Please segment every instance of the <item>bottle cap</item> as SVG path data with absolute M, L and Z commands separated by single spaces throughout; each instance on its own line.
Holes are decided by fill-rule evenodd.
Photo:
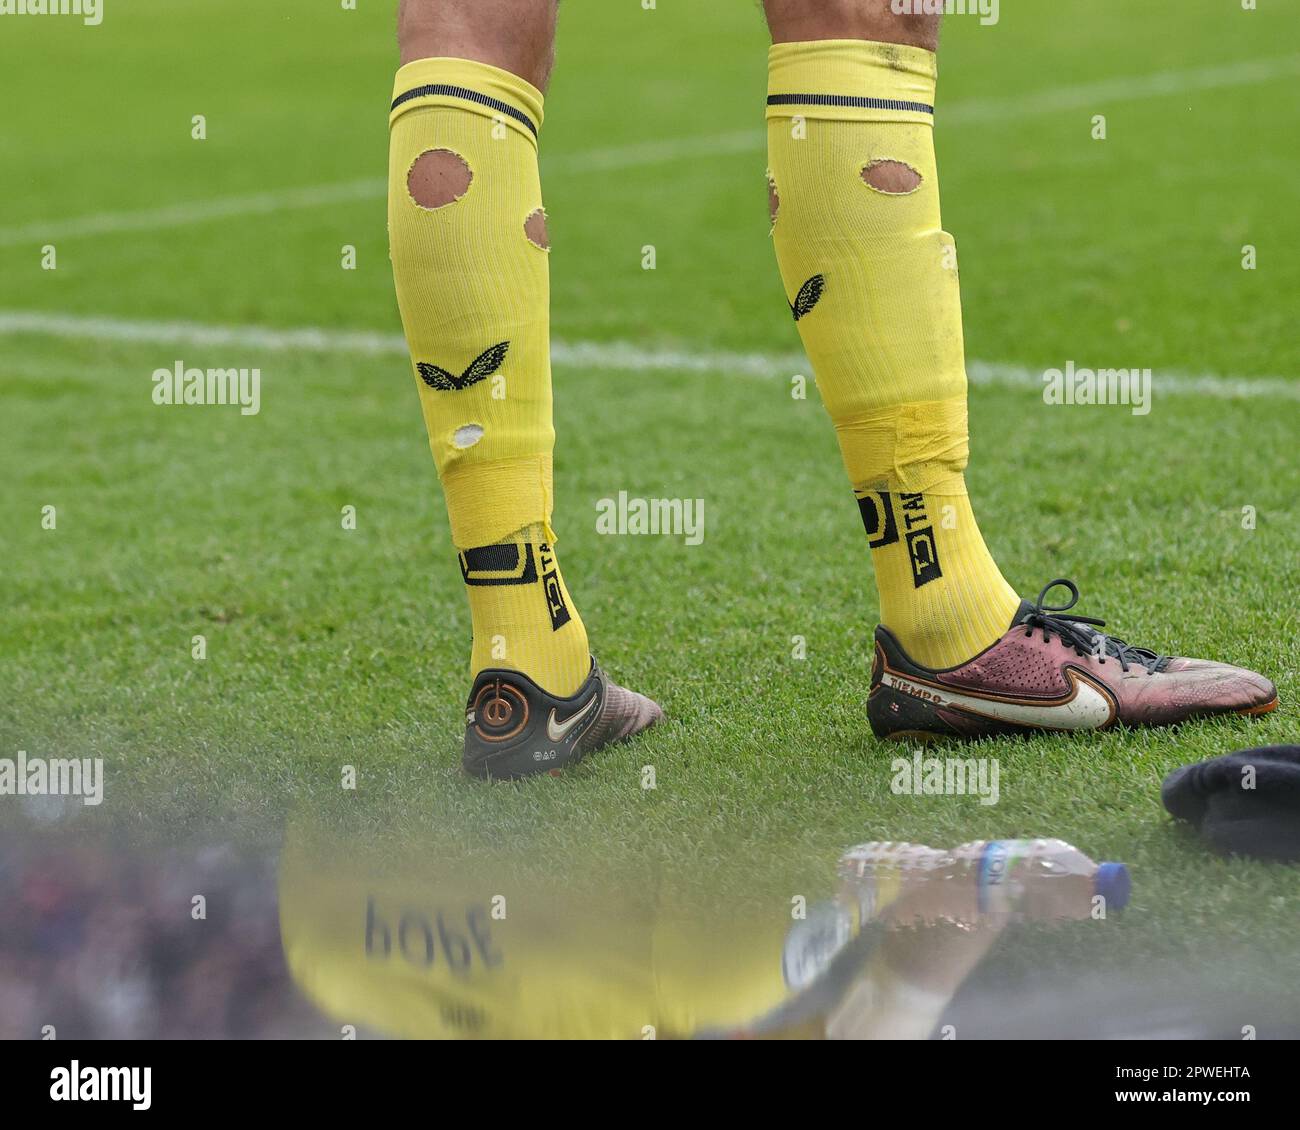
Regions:
M 1104 898 L 1108 909 L 1122 910 L 1128 903 L 1131 890 L 1131 881 L 1129 871 L 1125 864 L 1116 862 L 1101 862 L 1093 878 L 1094 893 Z

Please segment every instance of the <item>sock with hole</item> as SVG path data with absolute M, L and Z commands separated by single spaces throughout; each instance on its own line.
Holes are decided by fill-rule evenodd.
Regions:
M 519 669 L 552 694 L 566 696 L 577 690 L 591 667 L 585 629 L 559 575 L 551 526 L 553 432 L 549 351 L 549 269 L 537 154 L 544 99 L 530 83 L 500 68 L 464 59 L 428 58 L 405 64 L 397 73 L 390 122 L 389 211 L 390 252 L 399 305 L 420 400 L 471 607 L 474 632 L 471 676 L 490 666 Z
M 932 129 L 936 71 L 935 54 L 920 48 L 855 39 L 776 44 L 770 49 L 768 108 L 769 190 L 776 255 L 791 307 L 867 528 L 883 621 L 917 662 L 936 667 L 957 665 L 987 647 L 1006 631 L 1020 601 L 992 560 L 973 517 L 963 476 L 967 461 L 966 385 L 955 243 L 942 229 Z

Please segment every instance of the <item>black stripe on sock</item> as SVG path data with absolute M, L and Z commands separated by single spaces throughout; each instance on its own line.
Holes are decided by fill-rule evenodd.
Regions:
M 538 575 L 532 544 L 524 542 L 499 544 L 470 548 L 459 552 L 458 556 L 464 583 L 471 586 L 528 585 L 536 582 Z
M 767 96 L 767 105 L 800 105 L 862 108 L 920 112 L 934 114 L 934 106 L 922 103 L 902 100 L 825 94 L 779 94 Z
M 480 93 L 471 89 L 448 84 L 429 84 L 406 91 L 394 99 L 390 108 L 390 112 L 410 100 L 431 95 L 462 98 L 497 111 L 525 125 L 536 138 L 538 133 L 537 126 L 526 114 L 505 102 Z

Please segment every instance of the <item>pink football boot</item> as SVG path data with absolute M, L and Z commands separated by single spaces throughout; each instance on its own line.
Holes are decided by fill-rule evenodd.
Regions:
M 1252 671 L 1218 662 L 1159 655 L 1098 632 L 1104 620 L 1064 614 L 1077 603 L 1079 592 L 1071 580 L 1057 579 L 1044 588 L 1034 604 L 1024 600 L 1008 631 L 990 647 L 956 668 L 930 669 L 910 659 L 894 636 L 883 625 L 877 627 L 868 709 L 872 729 L 878 737 L 930 740 L 942 736 L 969 738 L 1048 731 L 1102 729 L 1114 726 L 1167 726 L 1195 717 L 1219 714 L 1260 715 L 1276 709 L 1278 698 L 1274 683 Z M 1046 595 L 1059 584 L 1069 590 L 1072 598 L 1060 607 L 1044 604 Z

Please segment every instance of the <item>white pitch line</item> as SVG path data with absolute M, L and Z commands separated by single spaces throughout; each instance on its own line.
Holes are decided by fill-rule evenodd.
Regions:
M 1153 390 L 1161 395 L 1167 394 L 1215 399 L 1268 398 L 1300 401 L 1300 379 L 1275 376 L 1252 377 L 1208 374 L 1191 374 L 1153 369 L 1152 378 Z M 1044 385 L 1043 370 L 1009 363 L 968 360 L 966 366 L 969 383 L 979 386 L 1030 387 L 1041 391 Z
M 1104 103 L 1123 102 L 1259 83 L 1300 73 L 1300 54 L 1280 57 L 1114 78 L 991 99 L 970 99 L 937 108 L 937 120 L 941 123 L 965 124 L 1021 118 L 1078 109 L 1093 109 Z
M 1300 54 L 1282 57 L 1122 77 L 992 99 L 970 99 L 939 107 L 939 122 L 959 124 L 1002 121 L 1078 109 L 1093 108 L 1103 104 L 1257 83 L 1300 73 Z M 237 217 L 381 198 L 388 191 L 385 178 L 370 178 L 332 184 L 283 189 L 127 211 L 97 213 L 65 220 L 35 221 L 0 229 L 0 247 L 144 230 L 159 230 Z M 688 159 L 761 151 L 765 146 L 765 133 L 759 129 L 713 135 L 659 140 L 542 157 L 544 176 L 624 170 Z
M 98 213 L 61 221 L 36 221 L 0 230 L 0 246 L 12 246 L 29 242 L 48 242 L 124 232 L 160 230 L 223 219 L 372 199 L 386 192 L 386 180 L 382 178 L 369 179 L 309 187 L 294 188 L 167 205 L 144 210 Z
M 249 215 L 258 215 L 366 200 L 382 200 L 388 192 L 385 178 L 369 178 L 347 182 L 277 190 L 162 206 L 143 210 L 96 213 L 64 221 L 36 221 L 0 230 L 0 247 L 40 241 L 47 242 L 126 232 L 160 230 Z M 633 168 L 697 156 L 712 156 L 761 148 L 763 135 L 753 130 L 736 133 L 634 144 L 562 155 L 542 161 L 545 173 L 569 174 Z
M 0 336 L 27 334 L 70 340 L 211 348 L 233 347 L 281 352 L 340 353 L 404 358 L 408 353 L 401 333 L 307 327 L 283 329 L 246 325 L 215 325 L 177 321 L 157 322 L 68 315 L 36 311 L 0 310 Z M 657 371 L 726 374 L 784 380 L 791 374 L 811 371 L 803 354 L 674 349 L 647 349 L 630 342 L 552 342 L 552 361 L 561 367 L 639 372 Z M 1300 380 L 1271 376 L 1254 377 L 1195 375 L 1156 371 L 1152 382 L 1157 393 L 1217 399 L 1262 398 L 1300 401 Z M 1043 370 L 1024 365 L 968 360 L 967 374 L 973 385 L 1042 389 Z
M 0 336 L 27 333 L 68 340 L 86 339 L 115 342 L 206 347 L 232 346 L 273 351 L 328 352 L 335 351 L 384 356 L 406 352 L 402 334 L 367 331 L 344 331 L 312 327 L 281 329 L 251 325 L 217 325 L 177 321 L 135 321 L 104 317 L 71 315 L 34 311 L 0 310 Z

